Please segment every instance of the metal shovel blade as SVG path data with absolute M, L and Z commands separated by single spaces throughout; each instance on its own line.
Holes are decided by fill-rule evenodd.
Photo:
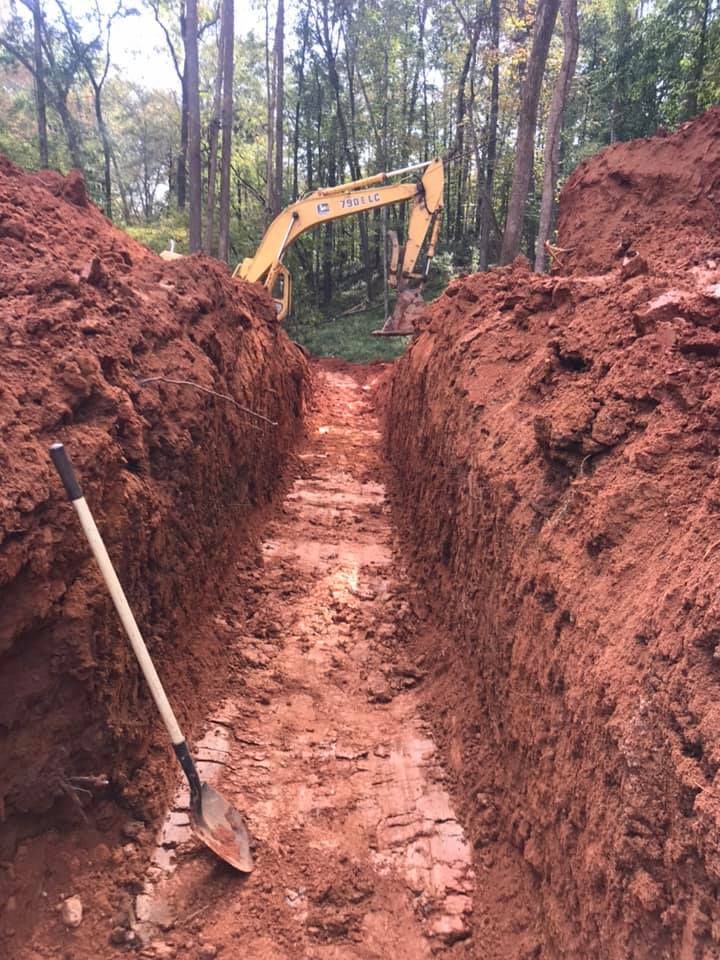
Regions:
M 241 815 L 216 791 L 208 783 L 203 783 L 199 803 L 191 805 L 191 819 L 193 830 L 200 840 L 222 859 L 240 871 L 247 873 L 252 872 L 254 866 L 250 848 L 250 836 Z

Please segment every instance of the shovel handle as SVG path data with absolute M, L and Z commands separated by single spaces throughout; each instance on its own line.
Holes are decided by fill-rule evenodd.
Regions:
M 183 768 L 190 779 L 185 758 L 187 751 L 185 740 L 148 651 L 124 592 L 82 491 L 69 458 L 62 444 L 56 443 L 50 449 L 50 455 L 64 485 L 66 492 L 78 515 L 81 525 L 115 606 L 149 688 Z
M 49 452 L 50 456 L 63 484 L 68 497 L 71 502 L 81 498 L 83 496 L 81 487 L 69 458 L 64 448 L 64 444 L 56 443 L 50 447 Z

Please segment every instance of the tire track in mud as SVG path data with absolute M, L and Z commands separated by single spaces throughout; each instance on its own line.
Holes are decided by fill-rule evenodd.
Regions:
M 393 560 L 389 512 L 379 474 L 379 434 L 364 386 L 343 370 L 326 367 L 319 372 L 318 407 L 310 423 L 302 471 L 266 534 L 262 564 L 251 584 L 257 602 L 251 635 L 242 630 L 230 597 L 214 622 L 226 640 L 234 673 L 231 695 L 209 712 L 207 730 L 196 750 L 202 773 L 243 811 L 256 842 L 256 870 L 244 880 L 219 863 L 189 835 L 186 790 L 180 789 L 159 836 L 150 869 L 130 912 L 128 938 L 143 941 L 142 955 L 180 957 L 249 955 L 257 960 L 370 960 L 375 957 L 420 960 L 454 945 L 453 956 L 472 955 L 471 917 L 474 880 L 470 849 L 452 806 L 434 741 L 421 717 L 417 686 L 422 676 L 402 657 L 402 622 L 408 606 L 401 576 Z

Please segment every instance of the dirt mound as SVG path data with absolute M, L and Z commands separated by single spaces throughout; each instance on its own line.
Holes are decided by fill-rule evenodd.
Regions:
M 616 144 L 580 164 L 564 186 L 558 226 L 560 247 L 568 250 L 560 259 L 573 272 L 603 272 L 612 268 L 631 246 L 669 274 L 677 274 L 707 257 L 720 256 L 720 107 L 716 107 L 667 136 Z
M 489 945 L 485 956 L 582 957 L 609 960 L 718 955 L 720 855 L 720 709 L 718 564 L 720 491 L 720 262 L 711 255 L 720 243 L 707 199 L 717 180 L 717 167 L 683 199 L 683 188 L 717 155 L 720 112 L 714 111 L 670 138 L 615 146 L 574 174 L 562 196 L 562 244 L 575 243 L 570 276 L 534 276 L 523 263 L 458 280 L 428 309 L 426 329 L 398 364 L 385 392 L 385 445 L 395 469 L 396 505 L 430 612 L 452 631 L 451 645 L 427 636 L 423 653 L 435 685 L 436 705 L 486 876 L 487 909 L 511 914 L 508 930 L 530 934 L 530 953 Z M 612 247 L 626 224 L 638 255 L 613 258 Z M 700 250 L 708 255 L 681 272 L 677 257 L 696 257 Z M 614 171 L 632 171 L 634 187 L 623 186 Z
M 146 812 L 155 799 L 146 760 L 153 738 L 163 739 L 143 685 L 47 455 L 51 441 L 66 442 L 137 615 L 184 721 L 209 685 L 222 686 L 219 642 L 210 634 L 199 648 L 188 647 L 187 623 L 202 612 L 215 591 L 229 536 L 247 534 L 253 510 L 267 502 L 301 423 L 306 366 L 302 356 L 276 324 L 269 298 L 253 286 L 232 282 L 225 266 L 199 256 L 167 264 L 113 227 L 88 201 L 81 178 L 26 174 L 0 158 L 0 702 L 0 861 L 10 860 L 18 840 L 64 814 L 77 822 L 80 816 L 69 780 L 74 775 L 108 773 L 113 791 Z M 146 771 L 134 774 L 135 795 L 127 776 L 143 762 Z M 164 763 L 167 750 L 155 751 Z

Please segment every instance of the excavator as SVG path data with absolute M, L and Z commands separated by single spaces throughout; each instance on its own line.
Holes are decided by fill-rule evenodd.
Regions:
M 273 297 L 278 319 L 282 322 L 287 316 L 291 305 L 292 285 L 291 275 L 283 263 L 284 253 L 302 233 L 326 222 L 381 208 L 391 204 L 408 201 L 412 203 L 406 241 L 400 263 L 400 250 L 396 233 L 388 231 L 392 246 L 387 281 L 398 290 L 395 309 L 377 335 L 390 336 L 407 335 L 416 331 L 411 318 L 422 303 L 419 288 L 427 277 L 439 236 L 444 186 L 444 168 L 441 158 L 375 175 L 333 187 L 317 189 L 283 210 L 268 227 L 254 256 L 243 260 L 232 275 L 251 282 L 262 282 Z M 419 170 L 425 170 L 419 181 L 380 186 L 391 179 Z M 428 232 L 430 237 L 426 253 L 426 262 L 423 273 L 416 272 L 417 262 Z

